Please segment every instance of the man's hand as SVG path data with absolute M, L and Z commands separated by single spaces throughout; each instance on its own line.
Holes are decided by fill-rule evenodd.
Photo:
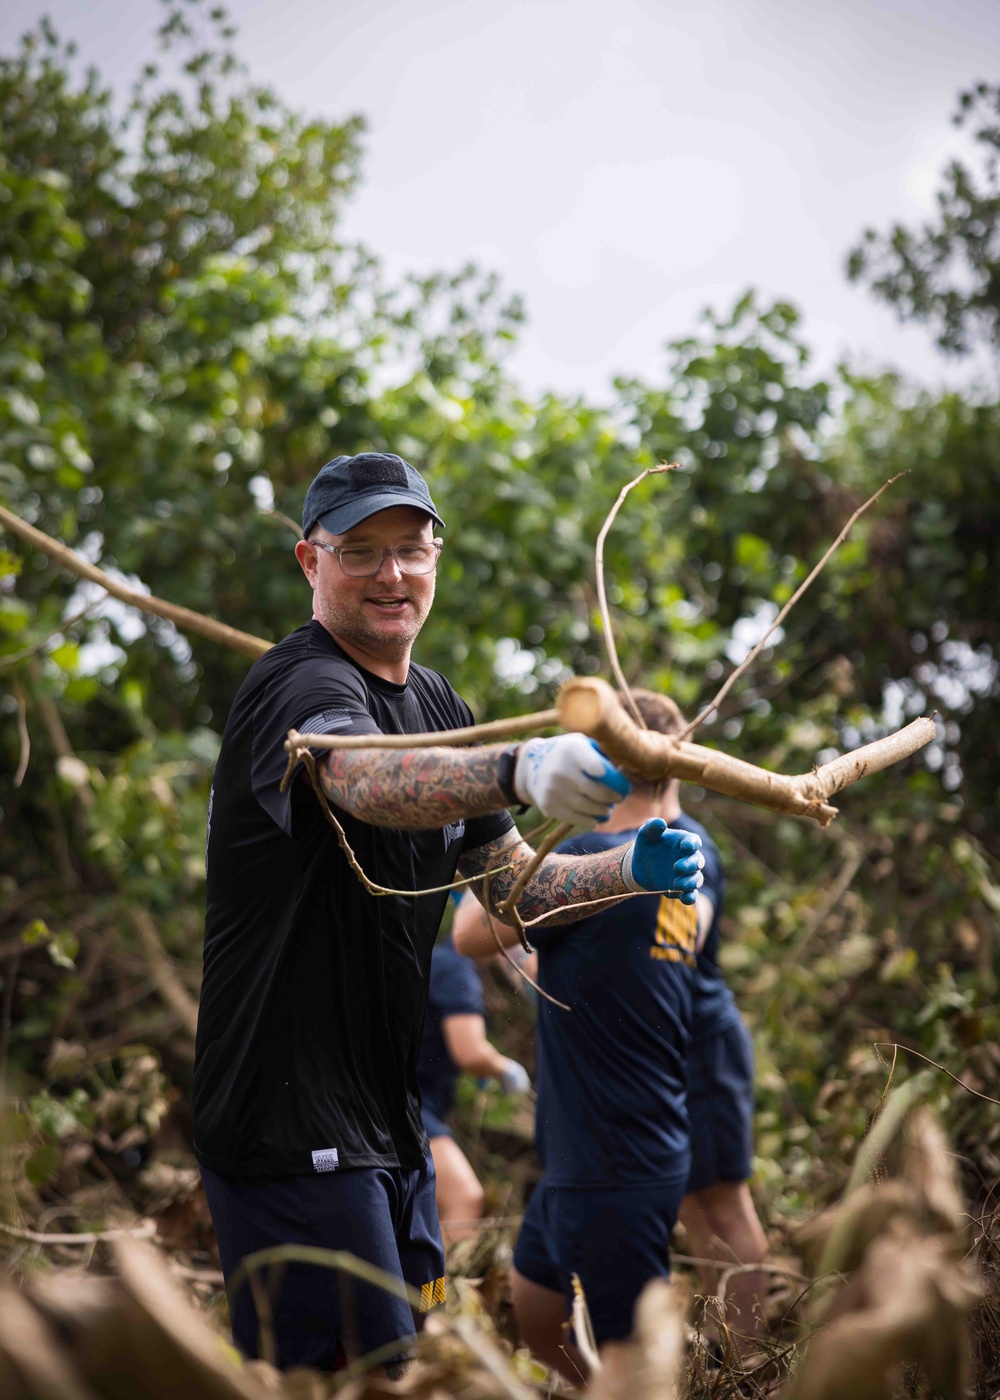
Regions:
M 505 1062 L 505 1068 L 498 1078 L 501 1087 L 504 1093 L 512 1095 L 520 1095 L 528 1092 L 531 1086 L 529 1074 L 525 1068 L 513 1059 L 507 1058 Z
M 524 803 L 536 806 L 546 816 L 587 828 L 606 820 L 613 806 L 631 791 L 629 781 L 607 759 L 593 741 L 580 734 L 567 734 L 555 738 L 530 740 L 520 744 L 513 776 L 515 794 Z
M 700 837 L 688 832 L 668 827 L 663 818 L 652 818 L 641 826 L 634 841 L 628 848 L 622 862 L 622 877 L 627 887 L 634 892 L 653 891 L 666 893 L 691 906 L 696 902 L 696 892 L 703 882 L 702 869 L 704 865 Z

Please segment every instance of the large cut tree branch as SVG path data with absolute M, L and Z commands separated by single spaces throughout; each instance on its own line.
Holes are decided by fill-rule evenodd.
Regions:
M 826 800 L 855 781 L 904 759 L 930 742 L 937 732 L 933 719 L 921 717 L 894 734 L 847 753 L 809 773 L 796 776 L 778 775 L 713 749 L 661 734 L 637 729 L 610 686 L 597 678 L 574 678 L 566 682 L 558 698 L 559 719 L 566 729 L 582 732 L 595 739 L 612 760 L 637 775 L 652 780 L 674 777 L 773 811 L 813 818 L 825 827 L 837 812 Z

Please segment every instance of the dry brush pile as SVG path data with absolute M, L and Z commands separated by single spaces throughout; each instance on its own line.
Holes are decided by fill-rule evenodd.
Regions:
M 861 1152 L 844 1198 L 797 1232 L 798 1258 L 774 1267 L 791 1285 L 772 1296 L 772 1329 L 759 1354 L 738 1365 L 729 1358 L 722 1299 L 705 1299 L 695 1312 L 684 1276 L 650 1283 L 637 1303 L 633 1339 L 595 1355 L 579 1390 L 593 1400 L 717 1400 L 746 1395 L 794 1400 L 885 1400 L 893 1395 L 992 1396 L 999 1353 L 980 1357 L 978 1389 L 969 1390 L 974 1344 L 969 1315 L 982 1341 L 996 1347 L 1000 1248 L 992 1221 L 970 1222 L 959 1193 L 951 1153 L 935 1119 L 905 1086 L 890 1096 Z M 70 1234 L 7 1228 L 7 1244 L 19 1247 L 21 1277 L 0 1283 L 0 1393 L 8 1400 L 124 1400 L 185 1395 L 192 1400 L 251 1400 L 273 1394 L 296 1400 L 339 1393 L 346 1400 L 383 1396 L 519 1400 L 560 1387 L 512 1339 L 504 1286 L 509 1249 L 505 1230 L 490 1226 L 454 1250 L 448 1305 L 430 1317 L 419 1342 L 417 1359 L 402 1381 L 391 1384 L 363 1357 L 335 1377 L 301 1370 L 284 1376 L 265 1362 L 243 1363 L 225 1340 L 218 1273 L 190 1262 L 197 1255 L 196 1212 L 181 1226 L 183 1208 L 194 1200 L 193 1182 L 175 1182 L 144 1221 L 102 1232 Z M 44 1253 L 73 1250 L 75 1264 L 58 1268 L 40 1266 Z M 280 1267 L 260 1274 L 264 1288 L 280 1289 Z M 81 1271 L 100 1252 L 100 1273 Z

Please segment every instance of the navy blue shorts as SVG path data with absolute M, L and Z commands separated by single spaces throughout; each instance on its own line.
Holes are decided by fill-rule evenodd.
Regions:
M 451 1130 L 442 1116 L 425 1104 L 421 1110 L 422 1124 L 429 1139 L 442 1136 L 453 1136 Z
M 703 1190 L 719 1182 L 742 1182 L 752 1176 L 754 1088 L 754 1053 L 752 1037 L 741 1019 L 709 1039 L 693 1042 L 688 1058 L 689 1072 L 688 1112 L 690 1121 L 692 1158 L 688 1184 L 689 1193 Z
M 343 1271 L 295 1262 L 271 1266 L 258 1274 L 268 1287 L 278 1365 L 284 1370 L 297 1365 L 332 1371 L 352 1359 L 400 1341 L 399 1357 L 407 1353 L 420 1323 L 420 1313 L 445 1300 L 444 1258 L 436 1207 L 434 1165 L 429 1156 L 421 1169 L 406 1171 L 388 1168 L 348 1169 L 311 1176 L 271 1177 L 229 1177 L 201 1167 L 227 1285 L 234 1342 L 248 1358 L 260 1357 L 260 1325 L 250 1288 L 244 1281 L 235 1292 L 229 1287 L 232 1276 L 244 1257 L 271 1246 L 292 1243 L 345 1251 L 412 1285 L 421 1295 L 420 1309 Z
M 597 1343 L 626 1339 L 632 1331 L 635 1302 L 648 1280 L 669 1275 L 669 1241 L 686 1185 L 683 1179 L 673 1183 L 609 1190 L 549 1187 L 542 1178 L 530 1199 L 514 1252 L 513 1265 L 525 1279 L 566 1296 L 569 1316 L 573 1273 L 580 1275 Z

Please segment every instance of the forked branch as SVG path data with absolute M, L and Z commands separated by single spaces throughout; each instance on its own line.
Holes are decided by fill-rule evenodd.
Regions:
M 795 776 L 778 775 L 716 750 L 671 736 L 637 729 L 609 684 L 596 678 L 574 678 L 563 684 L 557 706 L 563 726 L 594 738 L 611 760 L 635 775 L 655 781 L 674 777 L 773 811 L 811 818 L 826 827 L 838 811 L 826 800 L 859 779 L 897 763 L 927 745 L 937 733 L 933 719 L 920 717 L 898 732 L 843 755 L 809 773 Z

